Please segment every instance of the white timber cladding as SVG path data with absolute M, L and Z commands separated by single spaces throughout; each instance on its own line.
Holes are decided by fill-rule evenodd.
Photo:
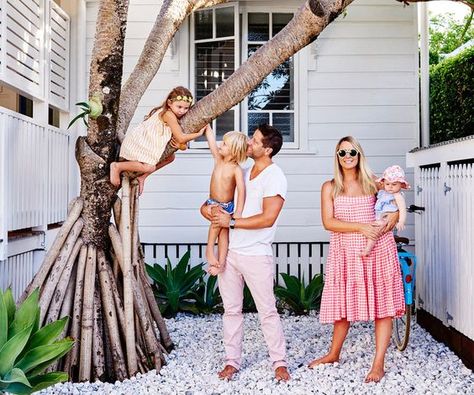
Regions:
M 1 36 L 1 79 L 7 83 L 20 89 L 30 95 L 39 98 L 44 98 L 43 88 L 44 84 L 43 72 L 44 42 L 44 0 L 1 0 Z
M 371 167 L 376 174 L 381 174 L 388 165 L 398 164 L 404 167 L 406 152 L 418 145 L 419 126 L 418 115 L 418 62 L 416 6 L 406 7 L 392 0 L 359 0 L 350 6 L 345 17 L 341 16 L 328 27 L 313 44 L 300 51 L 295 90 L 298 99 L 296 136 L 299 142 L 297 148 L 285 148 L 274 159 L 287 175 L 289 189 L 276 236 L 276 241 L 327 241 L 329 236 L 322 226 L 320 214 L 320 196 L 321 184 L 333 176 L 334 147 L 341 136 L 352 135 L 361 141 Z M 140 226 L 141 238 L 144 242 L 179 243 L 206 241 L 208 224 L 199 214 L 199 207 L 208 196 L 209 178 L 214 164 L 207 148 L 178 152 L 175 161 L 148 178 L 140 202 Z M 190 86 L 190 39 L 189 22 L 184 22 L 167 52 L 160 70 L 140 102 L 131 127 L 142 119 L 151 108 L 160 104 L 170 89 L 177 85 Z M 162 4 L 154 0 L 131 0 L 125 47 L 124 80 L 130 74 Z M 303 1 L 290 0 L 286 1 L 239 1 L 240 14 L 250 9 L 265 9 L 280 12 L 296 11 Z M 87 6 L 87 54 L 90 61 L 98 1 L 88 1 Z M 408 227 L 402 234 L 414 239 L 414 219 L 409 215 Z M 413 203 L 413 192 L 407 191 L 406 196 L 408 204 Z M 408 180 L 413 183 L 413 170 L 407 169 Z M 251 165 L 250 159 L 245 166 Z
M 62 110 L 67 111 L 69 102 L 69 54 L 70 32 L 70 17 L 53 1 L 49 1 L 49 28 L 50 30 L 48 47 L 49 57 L 49 100 L 50 104 Z
M 440 320 L 447 326 L 451 326 L 468 337 L 474 340 L 474 311 L 472 307 L 474 292 L 472 285 L 474 278 L 474 248 L 472 242 L 474 238 L 474 201 L 472 197 L 474 193 L 474 138 L 469 138 L 407 154 L 407 164 L 415 168 L 415 203 L 426 208 L 424 212 L 417 216 L 416 254 L 418 258 L 417 277 L 417 301 L 419 306 Z

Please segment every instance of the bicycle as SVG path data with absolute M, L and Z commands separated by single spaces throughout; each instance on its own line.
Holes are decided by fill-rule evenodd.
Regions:
M 405 304 L 405 313 L 402 317 L 395 318 L 393 331 L 395 343 L 399 351 L 404 351 L 408 345 L 411 326 L 411 318 L 415 313 L 415 291 L 416 269 L 416 256 L 413 254 L 403 249 L 403 247 L 409 244 L 409 239 L 395 235 L 395 239 L 397 246 L 398 257 L 401 269 L 404 292 Z M 411 205 L 407 208 L 407 212 L 420 214 L 420 212 L 425 210 L 425 208 L 413 205 Z

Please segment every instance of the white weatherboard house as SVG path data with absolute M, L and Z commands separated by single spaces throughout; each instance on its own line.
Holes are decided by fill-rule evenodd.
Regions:
M 291 272 L 303 274 L 309 270 L 296 255 L 293 261 L 286 259 L 292 249 L 300 249 L 299 256 L 317 260 L 317 271 L 327 248 L 319 242 L 327 242 L 328 234 L 322 227 L 320 216 L 320 185 L 332 176 L 334 148 L 339 137 L 352 134 L 361 141 L 373 169 L 378 175 L 391 164 L 405 165 L 406 152 L 420 145 L 417 6 L 406 6 L 394 0 L 357 0 L 313 43 L 295 55 L 244 101 L 216 120 L 213 125 L 219 136 L 228 130 L 252 131 L 261 122 L 271 122 L 285 134 L 285 144 L 275 160 L 288 177 L 288 194 L 276 238 L 282 245 L 277 254 Z M 65 218 L 68 201 L 78 194 L 78 173 L 73 154 L 75 138 L 84 131 L 80 124 L 66 131 L 67 123 L 79 111 L 73 104 L 87 98 L 88 68 L 93 43 L 98 5 L 98 0 L 1 0 L 0 16 L 0 287 L 13 282 L 16 294 L 29 282 L 58 226 Z M 188 86 L 198 99 L 221 83 L 257 48 L 279 31 L 303 2 L 299 0 L 256 0 L 231 2 L 198 12 L 185 21 L 168 50 L 161 68 L 139 105 L 132 124 L 138 123 L 151 108 L 161 103 L 169 90 L 177 85 Z M 206 242 L 207 224 L 197 209 L 207 197 L 212 161 L 205 142 L 193 142 L 187 151 L 178 153 L 176 161 L 148 178 L 140 204 L 140 236 L 143 243 L 193 244 Z M 130 0 L 124 63 L 124 80 L 130 74 L 159 11 L 160 0 Z M 412 217 L 404 234 L 414 240 L 414 221 Z M 163 246 L 146 246 L 149 259 Z M 413 203 L 413 192 L 407 192 L 408 202 Z M 413 170 L 408 169 L 408 179 L 413 182 Z

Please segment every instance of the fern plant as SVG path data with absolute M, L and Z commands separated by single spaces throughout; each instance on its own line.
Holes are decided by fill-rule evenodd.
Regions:
M 57 340 L 68 321 L 67 317 L 51 323 L 41 328 L 40 323 L 39 292 L 37 288 L 17 309 L 10 289 L 4 292 L 0 289 L 0 393 L 8 392 L 15 394 L 29 394 L 68 379 L 68 374 L 64 372 L 55 372 L 43 373 L 49 365 L 66 354 L 73 347 L 73 340 L 69 339 Z
M 278 299 L 296 315 L 303 315 L 307 314 L 312 310 L 318 309 L 320 304 L 323 286 L 323 277 L 321 273 L 314 276 L 307 286 L 304 285 L 304 277 L 301 281 L 295 276 L 282 273 L 281 274 L 286 287 L 279 286 L 275 286 L 275 293 Z

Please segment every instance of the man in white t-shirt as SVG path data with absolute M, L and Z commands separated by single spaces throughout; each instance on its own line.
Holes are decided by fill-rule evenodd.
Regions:
M 230 243 L 225 268 L 218 276 L 218 283 L 224 306 L 223 324 L 226 359 L 224 369 L 218 374 L 221 379 L 232 379 L 233 375 L 240 369 L 243 337 L 243 317 L 242 310 L 244 281 L 248 286 L 256 304 L 263 332 L 275 373 L 275 379 L 286 381 L 290 379 L 286 361 L 286 344 L 273 290 L 274 282 L 274 265 L 272 247 L 278 219 L 286 197 L 287 189 L 287 180 L 281 169 L 272 161 L 272 157 L 280 151 L 283 141 L 281 133 L 274 127 L 265 124 L 259 126 L 249 141 L 247 154 L 256 163 L 245 173 L 246 198 L 242 218 L 234 218 L 223 210 L 210 209 L 208 205 L 201 207 L 201 213 L 219 227 L 230 227 Z

